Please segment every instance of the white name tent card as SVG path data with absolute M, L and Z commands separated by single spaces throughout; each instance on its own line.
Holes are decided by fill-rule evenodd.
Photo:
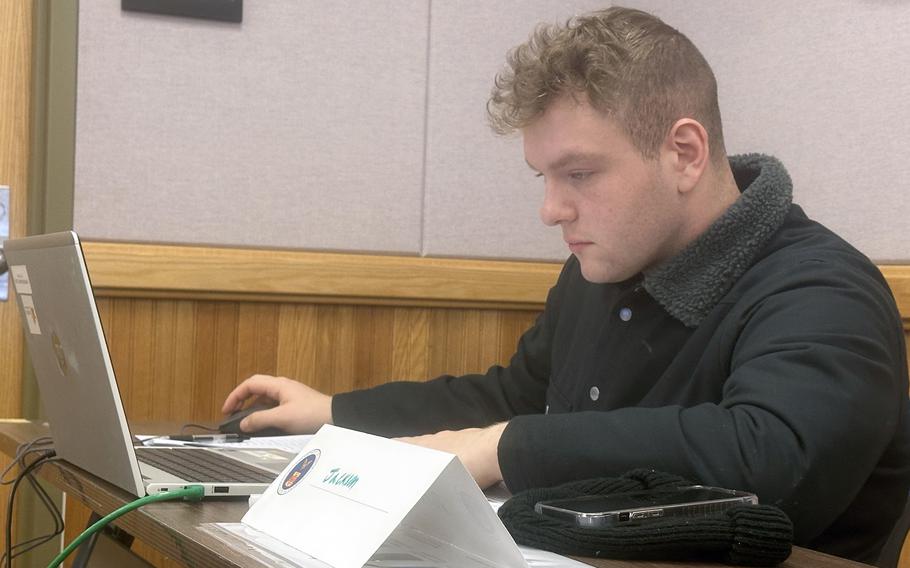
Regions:
M 384 543 L 405 543 L 414 554 L 440 565 L 492 568 L 528 567 L 520 551 L 474 481 L 455 455 L 328 425 L 323 427 L 250 509 L 242 523 L 336 568 L 362 568 Z

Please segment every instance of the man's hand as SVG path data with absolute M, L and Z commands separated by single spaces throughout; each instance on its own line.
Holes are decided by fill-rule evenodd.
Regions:
M 332 397 L 324 394 L 301 383 L 284 377 L 276 377 L 268 375 L 254 375 L 237 386 L 226 398 L 221 411 L 226 415 L 241 409 L 245 400 L 253 396 L 257 396 L 277 402 L 278 406 L 271 409 L 252 413 L 241 422 L 240 427 L 243 432 L 252 432 L 268 427 L 276 427 L 289 433 L 306 434 L 316 432 L 322 425 L 332 423 L 331 407 Z
M 465 467 L 482 490 L 503 480 L 498 460 L 498 446 L 501 435 L 508 423 L 504 422 L 483 429 L 475 428 L 453 431 L 443 431 L 433 434 L 414 437 L 398 438 L 402 441 L 455 454 L 459 457 Z

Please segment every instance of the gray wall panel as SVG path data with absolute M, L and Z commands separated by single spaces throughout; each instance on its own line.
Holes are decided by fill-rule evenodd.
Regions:
M 137 241 L 161 241 L 417 253 L 420 247 L 428 6 L 426 1 L 316 3 L 291 1 L 245 2 L 242 25 L 121 12 L 119 0 L 81 2 L 80 21 L 74 225 L 85 237 Z
M 870 257 L 882 262 L 910 260 L 908 237 L 910 211 L 910 164 L 902 150 L 910 121 L 910 2 L 885 0 L 815 0 L 800 2 L 773 0 L 752 3 L 676 2 L 669 0 L 630 0 L 627 5 L 649 9 L 689 35 L 706 55 L 718 78 L 727 145 L 730 152 L 764 152 L 776 155 L 786 164 L 794 181 L 795 199 L 810 215 L 838 232 Z
M 899 150 L 910 122 L 910 37 L 910 3 L 884 1 L 820 0 L 798 3 L 776 0 L 755 3 L 681 2 L 670 0 L 630 0 L 622 5 L 650 10 L 691 37 L 710 62 L 718 78 L 728 151 L 733 153 L 765 151 L 783 159 L 795 182 L 795 199 L 812 216 L 839 232 L 871 257 L 880 261 L 910 261 L 906 227 L 910 218 L 909 163 Z M 535 214 L 542 190 L 540 182 L 528 176 L 521 155 L 520 140 L 494 142 L 480 121 L 492 79 L 509 47 L 525 39 L 534 22 L 561 20 L 580 8 L 605 6 L 596 2 L 557 3 L 543 0 L 535 2 L 434 2 L 431 29 L 425 253 L 443 255 L 563 259 L 565 253 L 557 230 L 541 228 Z
M 433 256 L 475 256 L 532 259 L 564 258 L 568 254 L 559 229 L 545 227 L 539 219 L 538 210 L 543 193 L 543 183 L 535 177 L 524 161 L 520 136 L 498 137 L 487 127 L 485 107 L 495 75 L 499 72 L 511 47 L 526 40 L 531 29 L 540 21 L 563 21 L 574 13 L 583 13 L 604 5 L 600 1 L 555 2 L 551 0 L 485 2 L 481 0 L 456 2 L 433 2 L 431 14 L 426 196 L 424 214 L 424 253 Z
M 475 0 L 322 3 L 287 0 L 247 1 L 241 26 L 119 12 L 118 0 L 80 2 L 75 225 L 87 238 L 416 253 L 437 256 L 562 259 L 566 254 L 558 229 L 544 228 L 536 215 L 543 187 L 525 166 L 519 137 L 497 138 L 487 129 L 484 104 L 507 49 L 526 38 L 536 21 L 563 20 L 574 12 L 604 6 L 606 2 L 549 0 L 486 2 Z M 668 0 L 629 0 L 625 4 L 650 9 L 689 35 L 702 49 L 717 73 L 729 151 L 760 151 L 778 155 L 789 168 L 796 184 L 796 199 L 814 217 L 838 231 L 877 261 L 907 262 L 906 227 L 910 215 L 909 166 L 901 147 L 910 118 L 910 37 L 910 3 L 884 0 L 768 0 L 758 3 L 681 3 Z

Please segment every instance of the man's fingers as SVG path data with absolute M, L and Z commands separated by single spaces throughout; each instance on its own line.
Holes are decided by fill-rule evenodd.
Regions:
M 300 433 L 305 433 L 303 427 L 295 423 L 294 418 L 296 413 L 285 406 L 278 406 L 270 409 L 258 411 L 247 416 L 240 424 L 241 431 L 246 432 L 254 432 L 271 427 L 277 428 L 289 434 Z
M 242 407 L 245 400 L 253 396 L 264 396 L 279 402 L 280 380 L 275 377 L 264 375 L 254 375 L 244 381 L 232 390 L 226 398 L 222 408 L 222 414 L 229 414 L 238 410 Z
M 267 410 L 254 412 L 242 420 L 240 424 L 241 431 L 246 432 L 254 432 L 270 426 L 278 426 L 273 422 L 275 413 L 280 409 L 276 408 Z
M 249 397 L 248 388 L 245 382 L 239 385 L 232 390 L 226 398 L 223 404 L 221 411 L 224 414 L 229 414 L 239 409 L 245 399 Z

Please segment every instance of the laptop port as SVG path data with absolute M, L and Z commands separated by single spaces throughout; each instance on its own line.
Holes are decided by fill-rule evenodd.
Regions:
M 216 486 L 213 488 L 213 492 L 217 494 L 225 494 L 229 493 L 229 487 L 227 486 Z

